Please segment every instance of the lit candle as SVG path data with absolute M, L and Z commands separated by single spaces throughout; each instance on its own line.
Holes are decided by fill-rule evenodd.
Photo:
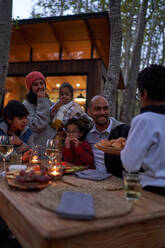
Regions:
M 39 159 L 37 155 L 33 155 L 30 162 L 34 164 L 39 163 L 40 163 Z
M 62 168 L 59 166 L 53 166 L 50 171 L 50 176 L 52 177 L 52 181 L 54 179 L 55 180 L 56 179 L 60 179 L 62 176 Z
M 55 176 L 60 174 L 61 173 L 56 170 L 55 170 L 51 172 L 52 175 L 56 175 Z

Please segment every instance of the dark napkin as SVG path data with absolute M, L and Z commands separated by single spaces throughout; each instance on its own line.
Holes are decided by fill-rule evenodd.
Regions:
M 75 173 L 75 175 L 81 178 L 93 180 L 98 181 L 104 180 L 110 177 L 111 176 L 113 175 L 109 173 L 106 173 L 95 170 L 91 169 L 87 169 L 89 170 L 85 170 L 80 172 Z
M 90 194 L 78 192 L 69 191 L 65 191 L 62 195 L 58 206 L 56 210 L 56 212 L 59 216 L 63 218 L 76 219 L 91 219 L 95 217 L 94 206 L 93 196 Z

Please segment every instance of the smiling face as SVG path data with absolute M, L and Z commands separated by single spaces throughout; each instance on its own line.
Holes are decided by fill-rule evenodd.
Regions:
M 59 96 L 60 100 L 63 100 L 64 102 L 64 104 L 68 104 L 72 99 L 72 95 L 70 91 L 67 87 L 62 88 L 60 89 Z
M 88 108 L 88 113 L 93 119 L 95 123 L 97 129 L 99 130 L 103 130 L 107 129 L 108 125 L 109 125 L 109 121 L 110 113 L 109 106 L 107 101 L 104 97 L 100 96 L 96 96 L 92 101 L 89 110 Z
M 32 89 L 33 93 L 37 95 L 39 91 L 44 91 L 46 87 L 45 83 L 42 79 L 38 79 L 34 81 L 33 81 L 32 85 Z
M 7 120 L 9 124 L 9 127 L 10 131 L 14 132 L 19 131 L 23 131 L 25 127 L 26 126 L 28 121 L 26 116 L 22 116 L 20 117 L 14 117 L 14 119 L 12 120 L 7 119 L 9 120 Z
M 80 139 L 81 135 L 82 137 L 82 131 L 81 133 L 77 125 L 73 124 L 69 124 L 67 127 L 66 131 L 67 137 Z

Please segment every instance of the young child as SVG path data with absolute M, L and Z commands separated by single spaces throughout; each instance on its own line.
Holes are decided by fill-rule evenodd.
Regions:
M 133 118 L 125 147 L 121 153 L 121 158 L 124 168 L 129 171 L 136 171 L 142 168 L 144 171 L 141 176 L 141 182 L 143 189 L 163 195 L 165 195 L 165 154 L 164 156 L 165 148 L 165 67 L 160 65 L 152 65 L 140 72 L 138 78 L 137 83 L 140 96 L 141 106 L 142 104 L 141 114 Z
M 73 89 L 72 85 L 66 82 L 62 84 L 59 89 L 59 100 L 57 103 L 56 102 L 52 108 L 52 113 L 53 111 L 55 115 L 53 119 L 52 126 L 57 129 L 60 128 L 67 123 L 68 120 L 72 118 L 76 115 L 79 114 L 81 115 L 83 112 L 80 105 L 77 103 L 73 101 Z
M 26 161 L 29 159 L 30 155 L 30 149 L 29 145 L 31 145 L 31 138 L 32 132 L 28 126 L 27 125 L 27 120 L 28 112 L 25 106 L 20 102 L 16 100 L 12 100 L 8 102 L 8 103 L 4 108 L 2 112 L 2 119 L 0 123 L 0 135 L 8 135 L 13 137 L 12 142 L 14 145 L 16 150 L 17 150 L 24 153 L 23 156 L 23 160 Z
M 89 168 L 94 168 L 94 162 L 92 150 L 89 144 L 85 141 L 81 141 L 81 136 L 82 138 L 83 132 L 82 127 L 80 123 L 77 119 L 70 119 L 65 126 L 67 136 L 65 140 L 65 147 L 63 148 L 62 157 L 64 161 L 77 165 L 88 165 L 91 167 Z

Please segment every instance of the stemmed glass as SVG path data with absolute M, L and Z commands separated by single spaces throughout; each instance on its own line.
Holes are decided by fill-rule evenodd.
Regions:
M 57 158 L 59 151 L 57 148 L 57 143 L 56 145 L 55 139 L 48 139 L 46 143 L 45 155 L 51 160 L 51 165 L 53 165 L 53 160 Z
M 12 139 L 12 136 L 10 140 L 9 137 L 6 135 L 1 135 L 0 138 L 0 155 L 2 156 L 3 160 L 3 168 L 0 172 L 1 177 L 2 176 L 5 176 L 6 172 L 6 160 L 7 156 L 11 154 L 13 152 L 14 148 L 13 144 L 10 144 L 10 143 Z

